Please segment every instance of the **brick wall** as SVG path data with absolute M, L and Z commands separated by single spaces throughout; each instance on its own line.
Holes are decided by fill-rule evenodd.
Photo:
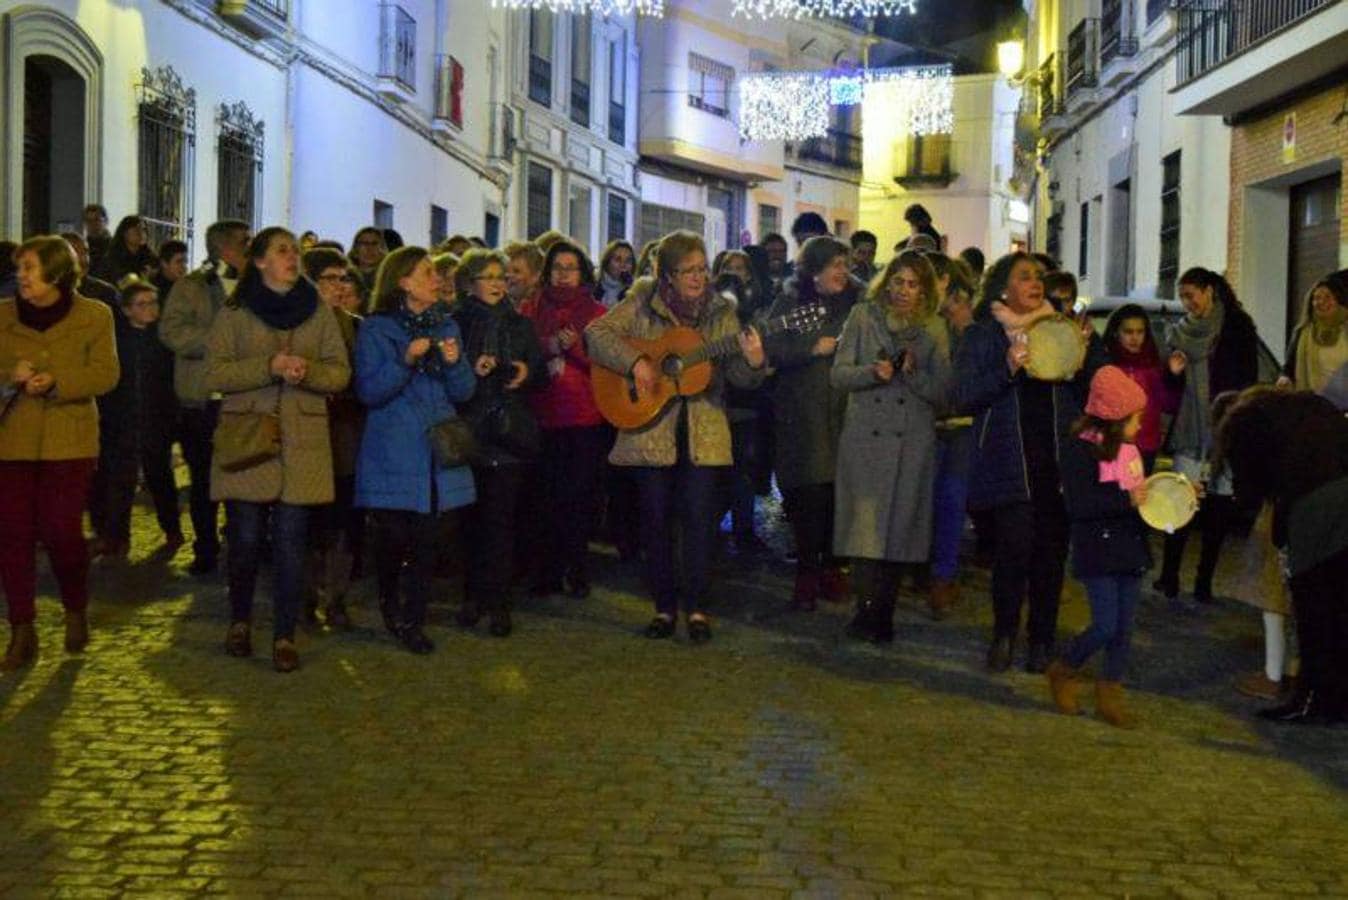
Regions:
M 1233 284 L 1239 283 L 1241 257 L 1242 221 L 1245 186 L 1277 177 L 1331 158 L 1337 158 L 1341 165 L 1348 156 L 1348 120 L 1335 126 L 1332 121 L 1344 107 L 1345 86 L 1339 85 L 1233 129 L 1231 155 L 1231 189 L 1228 225 L 1228 275 Z M 1296 112 L 1296 157 L 1292 163 L 1284 163 L 1282 157 L 1282 134 L 1286 112 Z M 1348 190 L 1344 190 L 1340 215 L 1340 246 L 1348 245 Z

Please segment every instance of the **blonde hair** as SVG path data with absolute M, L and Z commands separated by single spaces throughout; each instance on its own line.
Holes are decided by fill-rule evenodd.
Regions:
M 924 320 L 936 314 L 939 303 L 937 291 L 935 270 L 925 254 L 918 251 L 904 251 L 890 260 L 883 270 L 872 279 L 867 291 L 867 299 L 886 307 L 889 303 L 888 288 L 890 280 L 902 269 L 911 269 L 919 280 L 923 293 L 923 300 L 917 312 L 917 319 Z
M 16 262 L 25 253 L 34 253 L 37 257 L 44 282 L 56 286 L 64 297 L 72 294 L 79 277 L 79 264 L 73 248 L 66 240 L 58 236 L 48 235 L 41 235 L 29 239 L 21 244 L 12 256 Z
M 504 247 L 503 254 L 510 261 L 523 258 L 535 274 L 541 273 L 546 255 L 535 242 L 511 242 Z M 461 265 L 463 260 L 469 253 L 465 253 L 461 259 Z
M 539 235 L 533 241 L 534 245 L 544 254 L 548 252 L 554 244 L 564 240 L 572 240 L 560 231 L 551 229 Z M 572 243 L 579 243 L 573 240 Z

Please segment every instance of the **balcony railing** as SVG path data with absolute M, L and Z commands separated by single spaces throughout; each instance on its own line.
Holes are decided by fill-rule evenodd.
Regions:
M 290 6 L 290 0 L 219 0 L 216 8 L 220 15 L 242 30 L 256 38 L 280 37 L 284 34 L 288 25 Z
M 800 159 L 820 162 L 848 170 L 858 171 L 862 170 L 862 141 L 861 136 L 830 128 L 826 136 L 808 139 L 799 143 L 796 148 L 796 156 Z
M 1104 0 L 1100 28 L 1100 62 L 1102 68 L 1117 57 L 1130 57 L 1137 54 L 1139 46 L 1134 19 L 1134 0 Z
M 1099 45 L 1099 20 L 1087 18 L 1081 21 L 1071 32 L 1068 39 L 1068 52 L 1066 74 L 1066 93 L 1069 97 L 1078 91 L 1096 87 L 1098 83 Z
M 1191 81 L 1236 55 L 1337 0 L 1180 0 L 1176 7 L 1179 17 L 1177 43 L 1177 78 L 1180 85 Z
M 1050 54 L 1038 70 L 1038 113 L 1041 119 L 1062 114 L 1061 98 L 1058 91 L 1056 61 L 1054 55 Z
M 380 7 L 380 59 L 379 78 L 394 81 L 411 93 L 416 93 L 416 22 L 401 6 L 390 3 L 382 3 Z
M 610 100 L 608 118 L 608 135 L 611 142 L 622 145 L 626 143 L 626 113 L 625 104 Z

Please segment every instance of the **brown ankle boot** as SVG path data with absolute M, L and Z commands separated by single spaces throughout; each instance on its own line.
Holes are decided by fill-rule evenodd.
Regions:
M 1068 715 L 1077 715 L 1081 712 L 1078 696 L 1081 685 L 1077 671 L 1059 659 L 1052 662 L 1046 672 L 1053 701 L 1059 712 Z
M 929 609 L 932 619 L 939 621 L 944 620 L 959 601 L 959 584 L 953 580 L 935 579 L 930 585 L 928 601 Z
M 87 615 L 84 610 L 75 611 L 67 610 L 65 614 L 65 637 L 64 642 L 65 650 L 69 653 L 78 653 L 84 650 L 89 640 L 89 632 Z
M 33 622 L 11 625 L 10 639 L 4 657 L 0 661 L 0 671 L 15 671 L 32 663 L 36 656 L 38 647 L 36 634 Z
M 1138 727 L 1138 721 L 1126 707 L 1124 690 L 1120 682 L 1096 681 L 1096 710 L 1099 717 L 1111 725 L 1123 729 L 1133 729 Z

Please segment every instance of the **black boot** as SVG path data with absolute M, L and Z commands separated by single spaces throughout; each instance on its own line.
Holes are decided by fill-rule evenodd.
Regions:
M 384 597 L 379 599 L 378 604 L 384 626 L 389 633 L 397 637 L 401 627 L 401 605 L 396 597 Z
M 878 643 L 882 642 L 881 633 L 881 619 L 883 614 L 878 601 L 872 600 L 859 600 L 855 614 L 847 626 L 846 631 L 847 635 L 854 639 Z
M 511 605 L 508 597 L 495 597 L 490 604 L 489 617 L 489 632 L 492 636 L 504 638 L 510 635 L 513 629 L 511 614 Z
M 1014 653 L 1014 639 L 1010 637 L 994 637 L 987 651 L 986 664 L 988 671 L 995 673 L 1004 673 L 1011 667 Z
M 1329 715 L 1324 702 L 1319 693 L 1313 689 L 1298 691 L 1287 703 L 1259 711 L 1256 715 L 1267 721 L 1288 724 L 1327 724 L 1333 717 Z
M 434 644 L 424 631 L 420 624 L 409 623 L 402 626 L 398 635 L 400 640 L 407 649 L 416 654 L 428 654 L 434 650 Z
M 1030 643 L 1026 664 L 1026 672 L 1033 674 L 1044 674 L 1047 670 L 1053 655 L 1053 649 L 1050 644 L 1040 643 Z

